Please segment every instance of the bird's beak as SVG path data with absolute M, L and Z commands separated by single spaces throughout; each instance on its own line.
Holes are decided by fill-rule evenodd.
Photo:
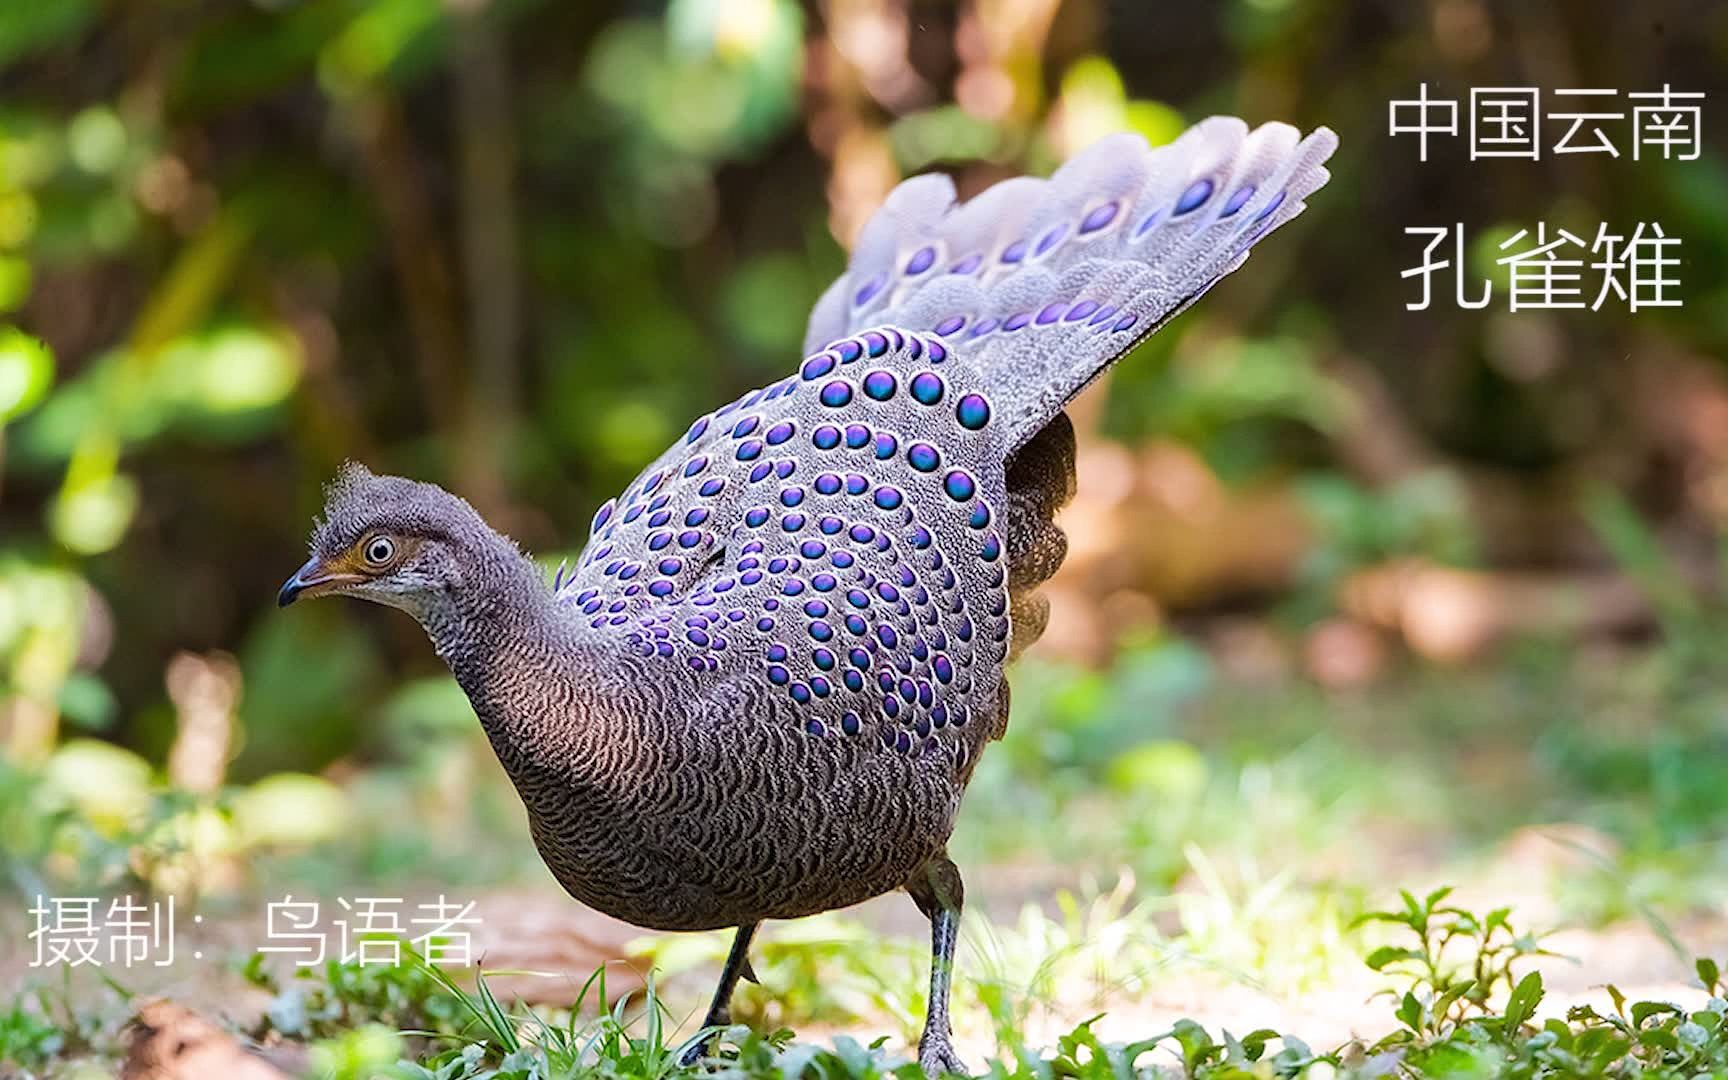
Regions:
M 303 596 L 309 598 L 323 595 L 360 580 L 358 575 L 329 571 L 316 556 L 304 563 L 284 584 L 278 594 L 278 607 L 286 607 Z

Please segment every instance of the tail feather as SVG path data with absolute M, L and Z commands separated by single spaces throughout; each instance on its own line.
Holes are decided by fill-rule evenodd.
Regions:
M 1330 178 L 1323 164 L 1337 144 L 1333 133 L 1321 127 L 1304 138 L 1290 125 L 1270 123 L 1251 132 L 1238 118 L 1216 117 L 1197 124 L 1168 146 L 1151 151 L 1139 136 L 1119 133 L 1094 144 L 1045 180 L 1022 177 L 1001 183 L 956 208 L 952 182 L 943 175 L 918 176 L 899 185 L 863 230 L 846 274 L 833 284 L 811 314 L 806 351 L 867 326 L 889 324 L 944 335 L 962 359 L 987 373 L 997 415 L 1006 419 L 1010 449 L 1025 443 L 1108 366 L 1243 262 L 1254 243 L 1302 212 L 1305 198 Z

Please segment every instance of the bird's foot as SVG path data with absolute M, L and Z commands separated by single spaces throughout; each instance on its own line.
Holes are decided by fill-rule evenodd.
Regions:
M 937 1080 L 950 1074 L 965 1076 L 971 1075 L 952 1047 L 951 1036 L 945 1033 L 939 1034 L 927 1031 L 919 1043 L 918 1058 L 921 1069 L 930 1080 Z
M 693 1040 L 687 1048 L 680 1054 L 678 1062 L 681 1067 L 694 1067 L 709 1059 L 718 1050 L 720 1031 L 731 1023 L 729 1014 L 715 1014 L 711 1012 L 704 1020 L 703 1028 L 708 1033 Z
M 691 1043 L 679 1057 L 678 1064 L 685 1068 L 694 1068 L 706 1060 L 716 1045 L 716 1038 L 713 1034 Z

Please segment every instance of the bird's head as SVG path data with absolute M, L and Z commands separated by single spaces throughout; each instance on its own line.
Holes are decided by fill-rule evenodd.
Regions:
M 469 503 L 434 485 L 399 477 L 375 475 L 359 464 L 349 463 L 327 488 L 325 508 L 311 535 L 309 559 L 283 584 L 277 599 L 284 608 L 296 600 L 330 594 L 348 594 L 401 609 L 423 619 L 462 585 L 473 561 L 465 556 L 475 537 L 491 533 Z

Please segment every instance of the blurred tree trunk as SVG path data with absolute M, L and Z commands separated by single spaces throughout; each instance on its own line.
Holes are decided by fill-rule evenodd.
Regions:
M 508 526 L 507 498 L 510 442 L 518 416 L 521 323 L 515 183 L 517 155 L 505 43 L 494 7 L 486 0 L 446 0 L 454 17 L 456 45 L 452 68 L 460 171 L 461 250 L 468 305 L 470 390 L 453 474 L 460 488 L 498 523 Z

